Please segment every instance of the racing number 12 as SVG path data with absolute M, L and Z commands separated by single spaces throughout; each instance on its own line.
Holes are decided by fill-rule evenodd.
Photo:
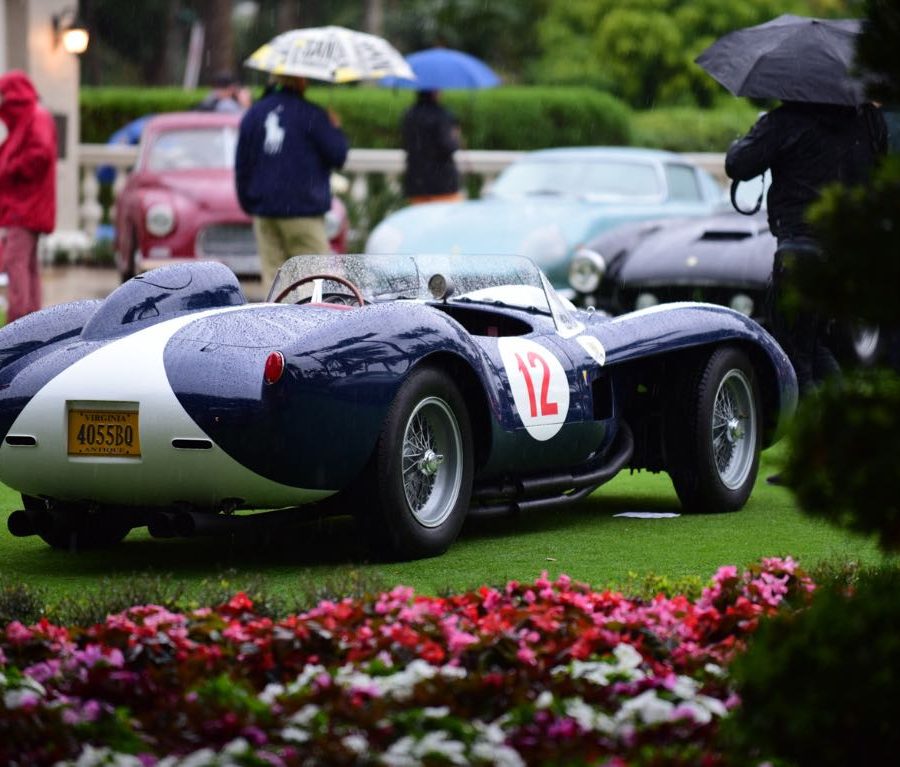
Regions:
M 527 366 L 519 352 L 515 354 L 519 369 L 523 375 L 528 393 L 531 415 L 532 419 L 538 416 L 535 388 L 531 370 L 538 365 L 542 368 L 541 378 L 540 416 L 558 415 L 558 403 L 548 401 L 551 371 L 543 357 L 536 352 L 528 352 L 527 357 L 528 362 Z

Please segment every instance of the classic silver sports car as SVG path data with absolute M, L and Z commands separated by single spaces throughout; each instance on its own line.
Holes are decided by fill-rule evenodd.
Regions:
M 0 330 L 0 480 L 22 493 L 23 507 L 8 518 L 14 535 L 38 535 L 54 547 L 87 547 L 119 542 L 131 528 L 146 525 L 154 536 L 187 534 L 247 523 L 237 509 L 290 509 L 326 499 L 355 513 L 375 551 L 390 558 L 437 555 L 453 543 L 467 515 L 572 503 L 626 468 L 668 472 L 687 511 L 714 512 L 741 509 L 753 488 L 761 448 L 774 442 L 793 410 L 797 394 L 794 373 L 780 347 L 754 322 L 730 309 L 697 303 L 665 306 L 612 318 L 576 309 L 558 295 L 534 263 L 521 257 L 373 256 L 298 256 L 281 267 L 266 303 L 247 304 L 235 275 L 220 263 L 185 263 L 152 270 L 127 281 L 104 300 L 80 301 L 38 311 Z

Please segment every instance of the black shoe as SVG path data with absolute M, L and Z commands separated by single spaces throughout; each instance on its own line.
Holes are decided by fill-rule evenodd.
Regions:
M 766 478 L 766 482 L 771 485 L 783 486 L 785 484 L 781 474 L 773 474 Z

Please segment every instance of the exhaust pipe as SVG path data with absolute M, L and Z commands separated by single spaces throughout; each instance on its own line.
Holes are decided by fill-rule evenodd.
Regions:
M 173 513 L 172 527 L 175 535 L 183 537 L 224 534 L 245 526 L 248 521 L 247 517 L 225 516 L 216 513 L 186 512 Z
M 25 537 L 37 534 L 37 527 L 33 518 L 34 512 L 30 512 L 25 510 L 16 510 L 9 516 L 7 524 L 9 532 L 16 537 Z
M 179 533 L 176 533 L 174 521 L 176 514 L 169 512 L 156 512 L 150 518 L 148 525 L 148 531 L 151 537 L 167 539 L 176 537 Z

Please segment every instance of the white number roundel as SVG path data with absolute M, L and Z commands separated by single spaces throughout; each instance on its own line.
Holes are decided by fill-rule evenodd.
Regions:
M 537 440 L 543 441 L 552 438 L 561 428 L 568 412 L 570 399 L 569 385 L 563 366 L 554 354 L 545 347 L 529 340 L 516 337 L 499 338 L 498 344 L 501 357 L 509 382 L 516 410 L 530 436 Z

